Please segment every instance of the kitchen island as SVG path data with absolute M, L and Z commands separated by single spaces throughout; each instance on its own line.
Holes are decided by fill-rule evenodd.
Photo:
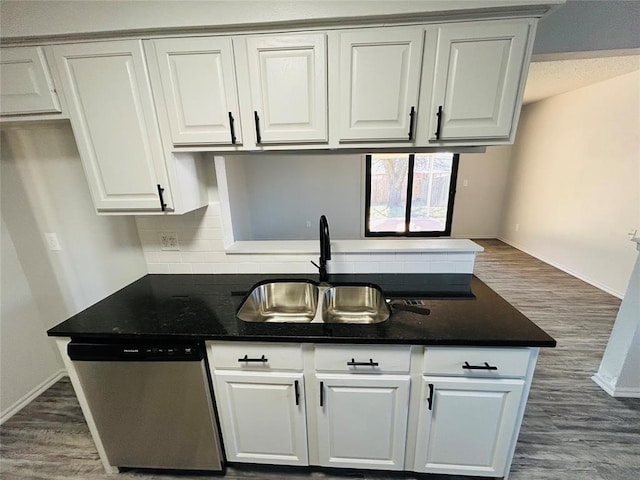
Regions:
M 57 338 L 64 357 L 69 339 L 151 345 L 161 342 L 204 342 L 227 461 L 238 462 L 395 470 L 507 478 L 533 375 L 539 347 L 555 347 L 555 341 L 472 274 L 359 274 L 330 276 L 329 283 L 373 283 L 380 286 L 388 299 L 420 299 L 422 306 L 430 309 L 430 315 L 394 310 L 388 321 L 369 325 L 313 323 L 250 323 L 236 319 L 236 310 L 253 285 L 259 281 L 282 279 L 284 275 L 147 275 L 48 331 Z M 83 397 L 82 381 L 69 372 L 106 469 L 117 471 L 101 449 L 99 432 L 92 427 L 91 410 Z M 303 275 L 287 275 L 292 280 L 309 278 Z M 66 358 L 67 369 L 74 370 L 73 362 Z

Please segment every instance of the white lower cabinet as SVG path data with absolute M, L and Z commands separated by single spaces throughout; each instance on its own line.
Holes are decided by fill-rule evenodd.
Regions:
M 303 373 L 224 371 L 218 371 L 215 375 L 215 390 L 227 459 L 233 462 L 241 462 L 296 465 L 308 465 L 308 455 Z
M 410 380 L 408 375 L 318 375 L 316 377 L 320 391 L 317 411 L 318 427 L 318 444 L 320 465 L 332 467 L 400 470 L 404 469 L 404 460 Z
M 414 471 L 431 473 L 499 477 L 504 475 L 517 422 L 525 381 L 518 379 L 479 379 L 424 376 L 422 388 L 422 403 L 419 414 L 418 433 Z
M 400 470 L 439 474 L 502 477 L 508 474 L 537 357 L 537 348 L 443 347 L 412 347 L 405 345 L 331 345 L 255 342 L 206 342 L 227 460 L 233 462 L 302 465 L 379 470 Z

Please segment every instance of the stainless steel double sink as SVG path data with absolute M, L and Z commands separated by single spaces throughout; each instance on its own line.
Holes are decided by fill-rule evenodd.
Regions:
M 390 316 L 390 309 L 380 288 L 375 285 L 362 285 L 346 284 L 326 286 L 303 280 L 299 281 L 285 280 L 267 282 L 256 284 L 245 298 L 237 313 L 238 318 L 247 322 L 310 323 L 335 323 L 374 324 L 386 321 Z

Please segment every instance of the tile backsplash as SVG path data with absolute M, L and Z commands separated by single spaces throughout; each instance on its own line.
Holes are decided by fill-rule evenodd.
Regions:
M 184 215 L 168 216 L 140 216 L 135 218 L 149 273 L 297 273 L 316 274 L 317 270 L 310 262 L 318 260 L 318 254 L 227 254 L 224 248 L 220 204 L 216 201 L 205 208 Z M 333 254 L 328 266 L 329 273 L 473 273 L 475 252 L 404 252 L 386 253 Z M 177 234 L 178 250 L 161 250 L 161 234 Z

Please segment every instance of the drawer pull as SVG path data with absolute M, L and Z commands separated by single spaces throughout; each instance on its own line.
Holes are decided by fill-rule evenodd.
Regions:
M 378 362 L 374 362 L 371 358 L 368 362 L 356 362 L 353 357 L 350 362 L 347 362 L 347 366 L 367 366 L 376 367 L 380 364 Z
M 295 380 L 294 382 L 295 396 L 295 403 L 297 407 L 299 404 L 299 399 L 300 395 L 299 388 L 299 384 L 298 380 Z
M 427 400 L 428 404 L 428 409 L 431 410 L 432 410 L 433 405 L 434 389 L 434 385 L 432 384 L 428 384 L 429 390 L 429 396 Z
M 410 115 L 409 113 L 410 120 L 409 127 L 408 138 L 410 141 L 414 139 L 414 126 L 415 108 L 413 105 L 410 110 Z
M 157 187 L 160 203 L 161 207 L 161 211 L 166 211 L 167 204 L 164 201 L 163 194 L 165 189 L 160 186 L 162 185 L 158 184 L 157 183 Z
M 438 108 L 438 112 L 436 113 L 437 119 L 437 128 L 435 134 L 436 139 L 440 141 L 441 135 L 442 122 L 443 110 L 443 106 L 439 106 Z
M 232 112 L 228 112 L 229 123 L 230 127 L 231 143 L 235 145 L 237 139 L 236 139 L 234 123 L 234 118 Z
M 320 407 L 323 407 L 324 405 L 324 383 L 322 380 L 320 383 Z
M 462 369 L 477 370 L 497 370 L 497 366 L 492 366 L 490 365 L 486 362 L 484 362 L 484 365 L 470 365 L 466 360 L 463 366 L 462 364 Z
M 259 116 L 257 111 L 254 111 L 254 119 L 256 135 L 256 144 L 258 144 L 262 143 L 261 140 L 261 134 L 260 129 Z
M 263 355 L 259 358 L 250 358 L 245 354 L 244 358 L 240 358 L 239 357 L 238 362 L 256 362 L 267 363 L 268 359 Z

